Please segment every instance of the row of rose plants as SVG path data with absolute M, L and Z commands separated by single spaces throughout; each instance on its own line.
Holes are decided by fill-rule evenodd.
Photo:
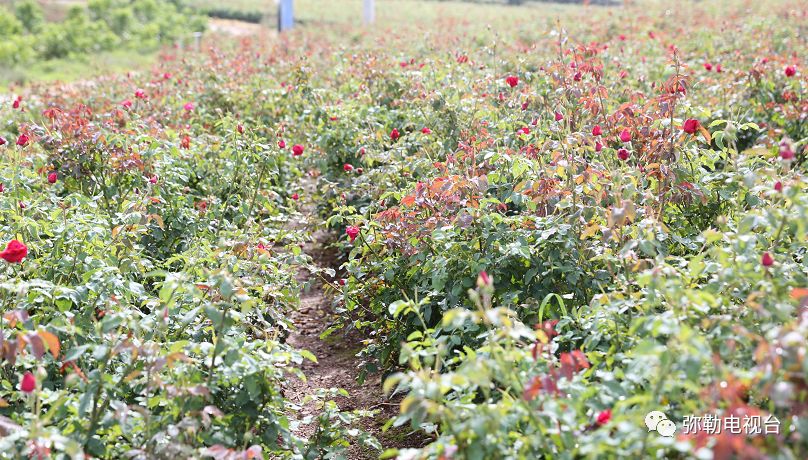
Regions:
M 264 114 L 275 121 L 258 123 L 235 112 L 223 94 L 246 82 L 234 70 L 233 79 L 218 81 L 218 54 L 164 55 L 154 72 L 104 78 L 85 84 L 41 88 L 8 98 L 0 107 L 0 171 L 0 234 L 3 238 L 0 337 L 0 458 L 299 458 L 312 459 L 338 455 L 354 442 L 375 450 L 378 444 L 355 425 L 365 413 L 342 411 L 334 402 L 338 389 L 324 389 L 294 402 L 286 395 L 295 380 L 306 378 L 298 367 L 315 356 L 284 343 L 291 327 L 288 312 L 297 305 L 302 286 L 295 278 L 299 269 L 327 277 L 301 249 L 310 235 L 290 222 L 299 218 L 299 194 L 294 191 L 304 146 L 284 134 L 283 120 L 260 108 L 250 115 Z M 312 416 L 301 413 L 302 405 L 315 408 Z
M 343 316 L 334 327 L 366 330 L 365 371 L 398 370 L 384 385 L 388 394 L 402 396 L 401 413 L 390 425 L 407 425 L 435 438 L 426 448 L 387 452 L 400 458 L 612 458 L 658 456 L 714 458 L 801 458 L 807 450 L 805 350 L 808 274 L 806 263 L 806 78 L 800 66 L 796 24 L 805 14 L 784 2 L 757 21 L 742 20 L 740 8 L 721 11 L 722 28 L 710 10 L 667 12 L 663 23 L 635 9 L 563 25 L 545 34 L 519 27 L 514 41 L 492 33 L 490 47 L 450 47 L 451 55 L 434 55 L 434 43 L 413 49 L 405 59 L 387 61 L 387 68 L 360 69 L 362 59 L 341 63 L 365 95 L 348 100 L 335 94 L 329 122 L 315 136 L 327 154 L 321 160 L 323 190 L 331 190 L 331 204 L 323 210 L 350 255 L 345 286 L 338 304 Z M 726 430 L 683 433 L 683 417 L 707 415 L 778 420 L 777 433 L 749 435 Z M 663 410 L 680 428 L 673 439 L 648 432 L 642 420 L 651 410 Z

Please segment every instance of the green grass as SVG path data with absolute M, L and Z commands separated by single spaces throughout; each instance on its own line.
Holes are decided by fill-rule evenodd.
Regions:
M 135 50 L 116 50 L 95 55 L 66 59 L 60 59 L 36 62 L 23 66 L 8 68 L 0 67 L 0 93 L 10 91 L 10 85 L 22 85 L 41 82 L 42 83 L 61 81 L 62 82 L 69 82 L 101 75 L 138 69 L 146 67 L 155 61 L 157 55 L 156 51 L 143 52 Z

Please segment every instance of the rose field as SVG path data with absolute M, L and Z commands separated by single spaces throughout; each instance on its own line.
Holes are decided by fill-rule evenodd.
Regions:
M 268 1 L 146 0 L 0 1 L 0 386 L 0 459 L 591 459 L 806 459 L 808 450 L 808 6 L 797 0 L 542 2 L 377 0 L 375 23 L 362 25 L 360 0 L 298 0 L 293 30 L 275 32 L 275 4 Z

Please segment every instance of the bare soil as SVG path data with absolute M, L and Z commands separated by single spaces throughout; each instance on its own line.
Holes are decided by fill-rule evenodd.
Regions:
M 284 395 L 295 403 L 301 403 L 306 395 L 316 393 L 317 389 L 340 388 L 347 391 L 348 397 L 337 397 L 335 401 L 343 411 L 364 410 L 376 410 L 375 417 L 361 419 L 361 428 L 375 436 L 385 448 L 417 447 L 423 443 L 423 436 L 418 434 L 410 435 L 405 428 L 382 432 L 383 425 L 398 413 L 398 399 L 392 401 L 383 394 L 381 373 L 370 374 L 361 386 L 356 380 L 360 364 L 357 354 L 362 348 L 362 336 L 356 332 L 337 332 L 322 340 L 321 335 L 334 323 L 333 298 L 333 288 L 304 268 L 298 272 L 298 282 L 302 285 L 310 284 L 310 288 L 301 294 L 301 301 L 297 310 L 291 313 L 294 329 L 287 339 L 287 343 L 296 348 L 308 350 L 316 356 L 318 363 L 306 361 L 301 368 L 307 378 L 306 382 L 291 377 Z M 303 181 L 301 211 L 303 218 L 292 225 L 313 230 L 311 239 L 303 248 L 320 268 L 331 268 L 337 271 L 333 284 L 339 279 L 340 254 L 328 245 L 334 236 L 323 229 L 324 225 L 316 214 L 315 204 L 312 200 L 317 192 L 313 179 L 307 176 Z M 377 459 L 380 454 L 362 446 L 352 445 L 346 458 L 350 460 Z M 304 406 L 298 416 L 314 415 L 317 409 L 313 405 Z M 300 429 L 299 435 L 308 436 L 313 434 L 315 427 L 310 425 Z

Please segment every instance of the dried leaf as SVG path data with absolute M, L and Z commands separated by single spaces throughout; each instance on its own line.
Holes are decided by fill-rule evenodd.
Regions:
M 40 330 L 38 333 L 39 337 L 47 344 L 49 350 L 55 359 L 58 359 L 60 352 L 60 342 L 57 336 L 45 330 Z

